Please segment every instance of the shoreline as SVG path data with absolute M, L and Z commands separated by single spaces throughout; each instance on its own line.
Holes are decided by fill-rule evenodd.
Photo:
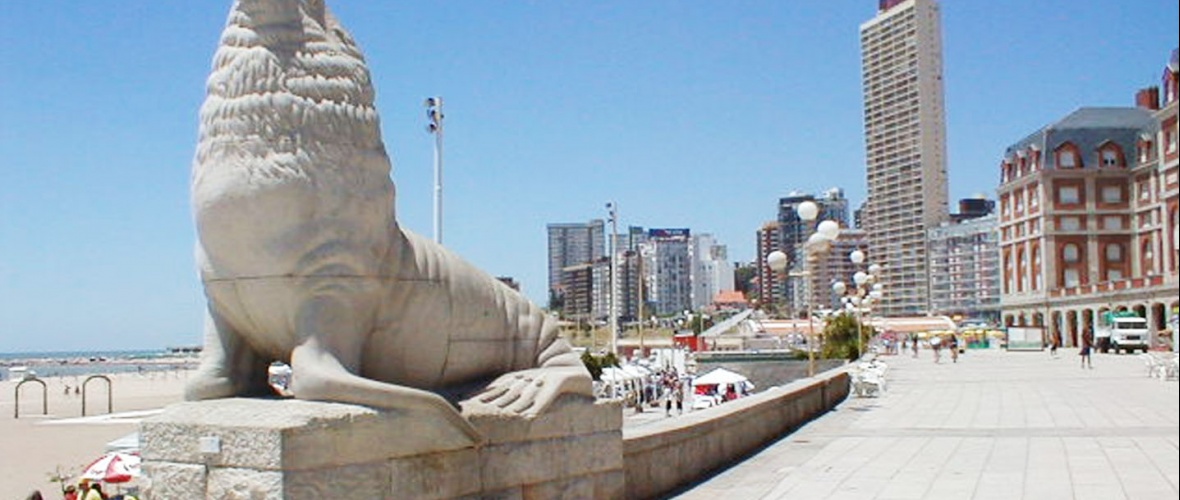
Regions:
M 199 363 L 199 357 L 191 354 L 184 355 L 161 351 L 155 354 L 146 354 L 154 351 L 128 351 L 121 353 L 112 352 L 87 354 L 82 352 L 58 353 L 25 353 L 7 354 L 0 358 L 0 382 L 18 380 L 30 373 L 42 379 L 58 377 L 80 377 L 94 375 L 107 375 L 123 373 L 141 373 L 189 369 L 195 368 Z

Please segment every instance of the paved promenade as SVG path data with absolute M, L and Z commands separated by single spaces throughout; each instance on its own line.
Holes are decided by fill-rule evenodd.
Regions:
M 937 365 L 927 350 L 917 360 L 905 355 L 884 357 L 890 366 L 888 391 L 880 398 L 850 398 L 834 410 L 746 460 L 675 497 L 682 499 L 852 499 L 1099 500 L 1135 499 L 1154 500 L 1180 498 L 1180 418 L 1180 391 L 1176 382 L 1145 378 L 1143 362 L 1134 355 L 1094 354 L 1092 370 L 1080 369 L 1076 349 L 1062 349 L 1055 360 L 1046 352 L 969 351 L 953 364 L 946 357 Z

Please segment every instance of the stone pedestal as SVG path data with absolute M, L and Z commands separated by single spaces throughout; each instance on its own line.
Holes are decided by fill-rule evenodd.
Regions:
M 492 413 L 465 415 L 486 438 L 477 444 L 440 421 L 417 415 L 345 404 L 294 400 L 230 399 L 176 404 L 141 425 L 142 453 L 150 498 L 268 499 L 485 498 L 621 498 L 624 494 L 622 439 L 622 412 L 617 403 L 596 403 L 588 398 L 566 397 L 556 402 L 549 412 L 532 419 Z

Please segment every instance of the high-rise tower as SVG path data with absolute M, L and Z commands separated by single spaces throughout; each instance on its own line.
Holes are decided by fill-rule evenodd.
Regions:
M 926 232 L 949 218 L 948 198 L 940 10 L 935 0 L 880 0 L 877 16 L 860 26 L 867 175 L 867 201 L 861 217 L 869 239 L 869 262 L 883 264 L 884 297 L 878 311 L 889 316 L 926 314 L 930 309 L 929 272 L 927 257 Z
M 593 263 L 605 256 L 604 243 L 605 226 L 603 220 L 597 219 L 584 223 L 553 223 L 547 225 L 548 243 L 548 280 L 550 307 L 554 307 L 560 304 L 566 291 L 563 272 L 567 267 Z

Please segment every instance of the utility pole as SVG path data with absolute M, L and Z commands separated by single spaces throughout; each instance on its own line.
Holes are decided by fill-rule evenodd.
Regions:
M 443 154 L 443 101 L 441 97 L 428 97 L 425 102 L 429 122 L 427 126 L 427 131 L 435 136 L 434 158 L 434 190 L 433 231 L 434 241 L 441 244 L 443 240 L 442 223 L 442 207 L 443 187 L 442 176 Z

